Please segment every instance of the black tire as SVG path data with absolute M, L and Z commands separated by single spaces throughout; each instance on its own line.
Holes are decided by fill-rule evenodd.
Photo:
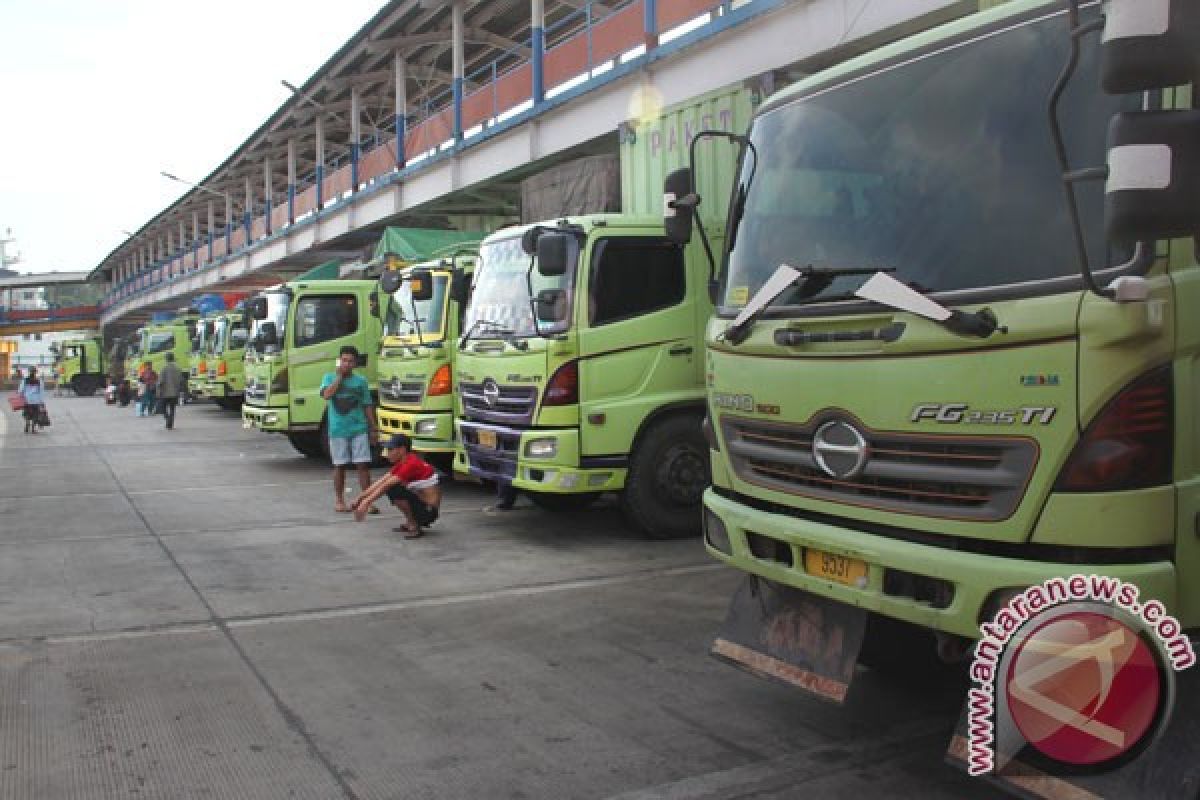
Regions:
M 309 458 L 319 459 L 323 457 L 321 445 L 316 432 L 299 432 L 287 434 L 287 438 L 295 450 L 301 454 Z
M 84 374 L 78 374 L 72 378 L 70 383 L 72 391 L 78 396 L 83 397 L 91 397 L 100 386 L 100 380 L 97 376 Z
M 628 522 L 649 538 L 658 539 L 698 536 L 701 528 L 702 493 L 711 482 L 708 446 L 700 425 L 700 417 L 692 415 L 677 415 L 656 422 L 642 437 L 631 457 L 625 488 L 621 495 L 621 507 Z
M 567 494 L 537 493 L 530 492 L 529 496 L 532 502 L 541 509 L 554 512 L 567 512 L 583 510 L 590 506 L 602 495 L 598 492 Z

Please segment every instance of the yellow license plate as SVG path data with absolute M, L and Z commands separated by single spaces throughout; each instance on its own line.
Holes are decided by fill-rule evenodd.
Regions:
M 813 549 L 805 549 L 805 569 L 810 574 L 847 585 L 861 587 L 866 585 L 867 563 L 860 560 Z
M 482 447 L 493 450 L 497 448 L 497 434 L 493 431 L 481 429 L 477 431 L 478 444 Z

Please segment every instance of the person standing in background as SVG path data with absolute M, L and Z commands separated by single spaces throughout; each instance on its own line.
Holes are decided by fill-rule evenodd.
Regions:
M 165 355 L 166 362 L 158 381 L 158 391 L 167 430 L 173 429 L 176 411 L 181 389 L 184 379 L 182 372 L 175 363 L 174 354 L 170 352 Z
M 24 433 L 37 433 L 45 399 L 44 387 L 35 367 L 29 367 L 28 376 L 23 380 L 18 388 L 18 392 L 24 400 L 23 416 L 25 421 Z

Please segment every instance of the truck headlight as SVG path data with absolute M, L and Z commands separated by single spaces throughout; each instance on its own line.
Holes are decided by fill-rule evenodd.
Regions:
M 414 431 L 416 435 L 429 435 L 435 433 L 437 429 L 437 420 L 431 419 L 424 420 L 421 420 L 416 423 Z
M 271 425 L 278 423 L 278 415 L 274 413 L 268 413 L 264 415 L 263 420 L 264 424 Z
M 526 456 L 532 458 L 551 458 L 557 455 L 557 440 L 553 438 L 541 438 L 531 440 L 526 444 L 525 451 Z

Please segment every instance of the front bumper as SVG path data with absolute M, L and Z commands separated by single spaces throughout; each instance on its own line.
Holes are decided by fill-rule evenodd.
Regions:
M 413 439 L 413 450 L 417 452 L 452 454 L 455 450 L 453 413 L 449 412 L 400 411 L 380 406 L 376 409 L 381 435 L 400 433 L 408 434 Z
M 286 406 L 276 407 L 267 407 L 243 405 L 242 409 L 243 427 L 259 429 L 265 432 L 290 432 L 289 410 Z
M 706 530 L 711 524 L 710 513 L 722 522 L 729 541 L 729 554 L 714 547 L 711 532 L 704 536 L 709 554 L 734 567 L 782 584 L 928 628 L 977 639 L 985 607 L 990 616 L 994 611 L 993 593 L 1011 589 L 1021 590 L 1052 577 L 1095 574 L 1113 577 L 1138 585 L 1143 598 L 1158 598 L 1169 610 L 1176 607 L 1176 569 L 1170 561 L 1123 564 L 1068 564 L 979 554 L 908 541 L 782 514 L 759 510 L 720 495 L 709 489 L 704 496 Z M 867 563 L 866 585 L 846 585 L 806 572 L 804 555 L 807 548 Z M 904 574 L 948 583 L 954 591 L 944 608 L 902 593 L 905 581 L 885 580 Z M 756 556 L 751 550 L 751 537 L 755 543 Z
M 455 470 L 486 480 L 510 482 L 515 488 L 543 493 L 570 493 L 616 491 L 623 489 L 627 471 L 624 459 L 614 459 L 613 465 L 581 466 L 578 429 L 545 429 L 525 430 L 459 420 L 458 424 L 459 444 L 455 459 Z M 530 442 L 554 441 L 554 455 L 546 457 L 530 456 L 528 450 Z M 496 447 L 490 447 L 481 442 L 480 432 L 495 435 Z

